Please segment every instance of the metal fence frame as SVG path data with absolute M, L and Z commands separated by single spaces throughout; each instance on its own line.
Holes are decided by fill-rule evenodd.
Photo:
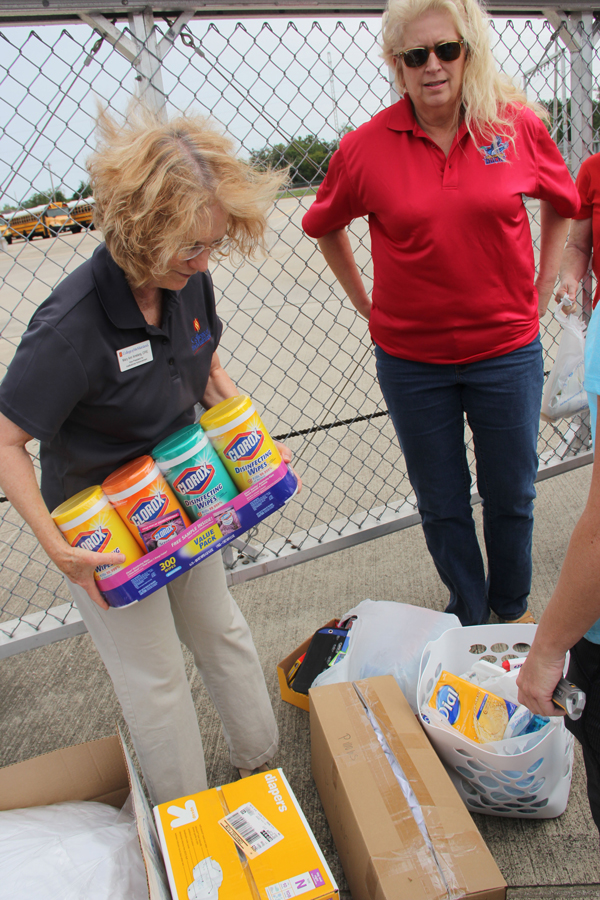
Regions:
M 216 2 L 209 0 L 201 5 L 184 1 L 145 5 L 127 2 L 103 5 L 101 13 L 94 2 L 47 0 L 28 0 L 18 3 L 0 0 L 0 26 L 86 23 L 103 40 L 111 44 L 136 70 L 140 96 L 160 114 L 164 110 L 166 99 L 161 70 L 167 56 L 192 19 L 216 19 L 229 17 L 358 16 L 381 14 L 382 3 L 341 1 L 334 3 L 310 2 Z M 281 538 L 257 547 L 250 542 L 238 541 L 224 552 L 229 584 L 235 584 L 408 527 L 421 521 L 413 502 L 407 497 L 402 503 L 384 503 L 368 510 L 290 534 L 282 545 Z M 493 3 L 489 9 L 491 15 L 547 18 L 554 30 L 537 68 L 553 59 L 552 52 L 560 42 L 570 55 L 571 140 L 569 158 L 574 175 L 582 161 L 595 149 L 592 119 L 593 60 L 599 25 L 592 4 L 581 3 L 565 12 L 559 4 L 549 3 L 538 9 L 525 2 Z M 86 631 L 80 617 L 71 604 L 63 604 L 0 624 L 0 658 Z M 589 423 L 585 416 L 576 418 L 565 431 L 558 432 L 559 441 L 549 461 L 541 460 L 538 481 L 591 462 Z M 589 314 L 591 286 L 589 277 L 583 292 L 584 314 Z M 155 18 L 167 18 L 168 28 L 161 36 L 156 29 Z M 344 424 L 336 421 L 307 430 Z M 125 22 L 126 33 L 117 26 Z M 473 504 L 480 500 L 473 492 Z

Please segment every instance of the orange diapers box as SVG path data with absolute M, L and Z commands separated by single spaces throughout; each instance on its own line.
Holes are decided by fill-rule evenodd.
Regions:
M 283 900 L 300 896 L 305 900 L 338 900 L 338 890 L 330 870 L 298 803 L 281 769 L 275 769 L 217 788 L 159 805 L 154 812 L 173 900 Z

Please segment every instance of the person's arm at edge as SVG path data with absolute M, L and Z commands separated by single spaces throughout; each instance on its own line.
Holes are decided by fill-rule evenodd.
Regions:
M 592 226 L 592 217 L 572 222 L 568 240 L 562 256 L 559 273 L 559 286 L 556 293 L 556 299 L 558 303 L 567 294 L 573 305 L 576 301 L 578 286 L 588 270 L 592 252 L 593 231 Z
M 569 227 L 570 220 L 559 215 L 549 201 L 540 199 L 541 246 L 538 273 L 535 284 L 538 292 L 538 312 L 540 318 L 546 313 L 549 301 L 554 289 Z
M 562 674 L 566 654 L 600 617 L 600 461 L 594 460 L 592 480 L 586 506 L 572 534 L 557 585 L 539 623 L 535 637 L 526 661 L 518 675 L 519 701 L 535 713 L 547 716 L 560 714 L 550 698 Z M 599 427 L 596 437 L 600 437 Z
M 371 301 L 366 291 L 353 255 L 346 228 L 333 231 L 318 238 L 318 244 L 325 259 L 341 286 L 356 309 L 365 319 L 369 320 L 371 309 Z
M 0 482 L 7 498 L 15 509 L 31 528 L 42 547 L 59 569 L 64 574 L 74 583 L 83 587 L 94 602 L 103 609 L 108 609 L 109 605 L 101 595 L 94 579 L 94 569 L 100 564 L 117 564 L 125 562 L 125 554 L 118 553 L 102 554 L 69 546 L 52 519 L 41 496 L 31 458 L 25 446 L 33 438 L 0 412 Z
M 221 364 L 216 350 L 213 354 L 206 390 L 200 401 L 205 409 L 209 409 L 224 400 L 241 395 L 239 391 Z M 279 442 L 275 442 L 283 460 L 287 465 L 291 462 L 293 455 L 290 449 L 285 445 Z M 294 473 L 298 482 L 298 493 L 303 485 L 297 473 Z

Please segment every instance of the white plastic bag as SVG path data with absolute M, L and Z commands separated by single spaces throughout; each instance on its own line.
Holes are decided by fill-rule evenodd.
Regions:
M 542 400 L 541 417 L 547 421 L 554 421 L 562 417 L 571 417 L 588 408 L 587 394 L 583 386 L 584 370 L 585 324 L 573 314 L 566 315 L 558 310 L 554 316 L 563 326 L 557 356 L 545 386 Z
M 423 650 L 427 643 L 436 639 L 449 629 L 460 627 L 460 622 L 456 616 L 406 604 L 390 601 L 374 601 L 367 599 L 344 615 L 340 624 L 353 616 L 357 617 L 350 632 L 349 648 L 342 661 L 321 673 L 313 683 L 313 687 L 389 674 L 393 675 L 414 712 L 418 713 L 417 700 L 417 687 L 420 662 Z
M 126 804 L 122 811 L 99 802 L 67 802 L 46 806 L 0 812 L 0 900 L 15 900 L 19 898 L 37 900 L 148 900 L 147 881 L 134 818 Z

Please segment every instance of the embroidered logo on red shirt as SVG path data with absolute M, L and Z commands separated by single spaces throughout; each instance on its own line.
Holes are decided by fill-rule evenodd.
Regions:
M 501 137 L 497 135 L 493 139 L 491 145 L 487 146 L 482 146 L 478 149 L 482 151 L 485 165 L 489 165 L 499 163 L 505 163 L 509 161 L 506 158 L 506 152 L 509 146 L 509 141 L 503 141 Z

